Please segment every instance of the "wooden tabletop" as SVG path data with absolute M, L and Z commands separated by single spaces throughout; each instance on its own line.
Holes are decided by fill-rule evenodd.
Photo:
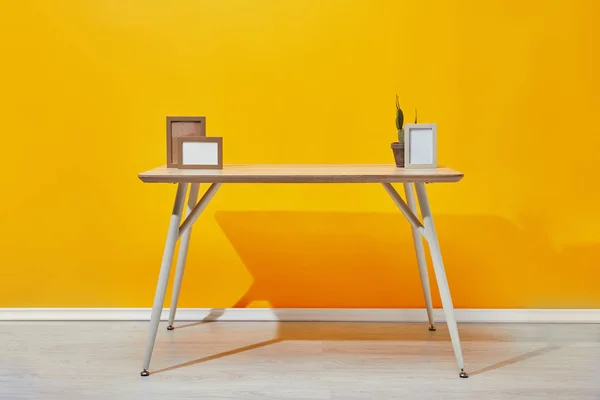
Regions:
M 426 182 L 457 182 L 463 178 L 463 173 L 442 166 L 436 169 L 405 169 L 386 164 L 356 164 L 288 165 L 284 164 L 266 165 L 257 164 L 255 165 L 224 165 L 222 170 L 188 169 L 167 168 L 163 166 L 139 174 L 139 178 L 145 183 L 363 183 Z

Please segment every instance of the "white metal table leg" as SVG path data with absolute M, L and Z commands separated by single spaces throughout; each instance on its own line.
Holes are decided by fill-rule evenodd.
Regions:
M 165 294 L 170 272 L 176 243 L 178 239 L 183 207 L 188 184 L 186 183 L 179 183 L 177 189 L 176 195 L 164 250 L 162 260 L 158 281 L 156 289 L 147 340 L 143 365 L 142 376 L 149 376 L 148 370 L 153 350 L 164 302 Z
M 179 251 L 177 259 L 172 295 L 168 325 L 167 329 L 172 330 L 174 329 L 173 325 L 177 309 L 178 301 L 183 278 L 191 235 L 192 227 L 190 226 L 181 236 Z M 191 184 L 188 201 L 188 203 L 186 213 L 188 216 L 196 205 L 199 188 L 199 184 Z
M 412 234 L 414 243 L 418 267 L 424 296 L 429 324 L 429 331 L 436 331 L 435 327 L 431 294 L 427 266 L 422 238 L 420 232 L 415 227 L 411 225 Z M 411 183 L 404 183 L 404 187 L 407 203 L 413 214 L 418 215 L 413 188 Z
M 425 229 L 425 236 L 428 241 L 429 246 L 441 299 L 455 355 L 460 372 L 460 378 L 467 378 L 468 376 L 464 369 L 464 361 L 460 341 L 458 329 L 454 313 L 454 308 L 444 267 L 438 240 L 426 191 L 424 182 L 417 182 L 415 185 Z

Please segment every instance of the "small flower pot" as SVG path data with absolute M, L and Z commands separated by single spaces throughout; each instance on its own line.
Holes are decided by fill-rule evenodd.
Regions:
M 404 168 L 405 164 L 404 153 L 405 146 L 404 143 L 394 142 L 392 143 L 391 144 L 391 148 L 394 156 L 395 162 L 397 167 L 402 168 Z

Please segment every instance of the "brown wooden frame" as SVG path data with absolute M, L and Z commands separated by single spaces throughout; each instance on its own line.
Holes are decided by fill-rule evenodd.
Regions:
M 177 144 L 180 157 L 177 164 L 177 168 L 184 169 L 223 169 L 223 150 L 222 137 L 181 137 L 177 139 Z M 218 165 L 186 165 L 182 164 L 183 144 L 185 142 L 212 142 L 217 143 L 218 147 Z
M 199 124 L 200 128 L 198 133 L 193 133 L 186 137 L 206 137 L 206 117 L 202 116 L 168 116 L 166 120 L 167 154 L 167 167 L 172 168 L 178 166 L 180 148 L 175 141 L 173 137 L 173 133 L 172 124 L 179 122 L 195 122 Z

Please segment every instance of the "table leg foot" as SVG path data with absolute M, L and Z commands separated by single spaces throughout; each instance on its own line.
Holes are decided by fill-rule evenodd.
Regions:
M 173 325 L 169 325 L 167 328 L 167 330 L 171 331 L 175 329 Z
M 150 375 L 151 374 L 147 371 L 149 370 L 144 369 L 140 374 L 141 376 L 145 377 Z
M 429 331 L 436 331 L 436 328 L 434 324 L 431 324 L 429 327 Z
M 465 369 L 461 369 L 459 376 L 461 378 L 467 378 L 470 376 L 463 370 Z

